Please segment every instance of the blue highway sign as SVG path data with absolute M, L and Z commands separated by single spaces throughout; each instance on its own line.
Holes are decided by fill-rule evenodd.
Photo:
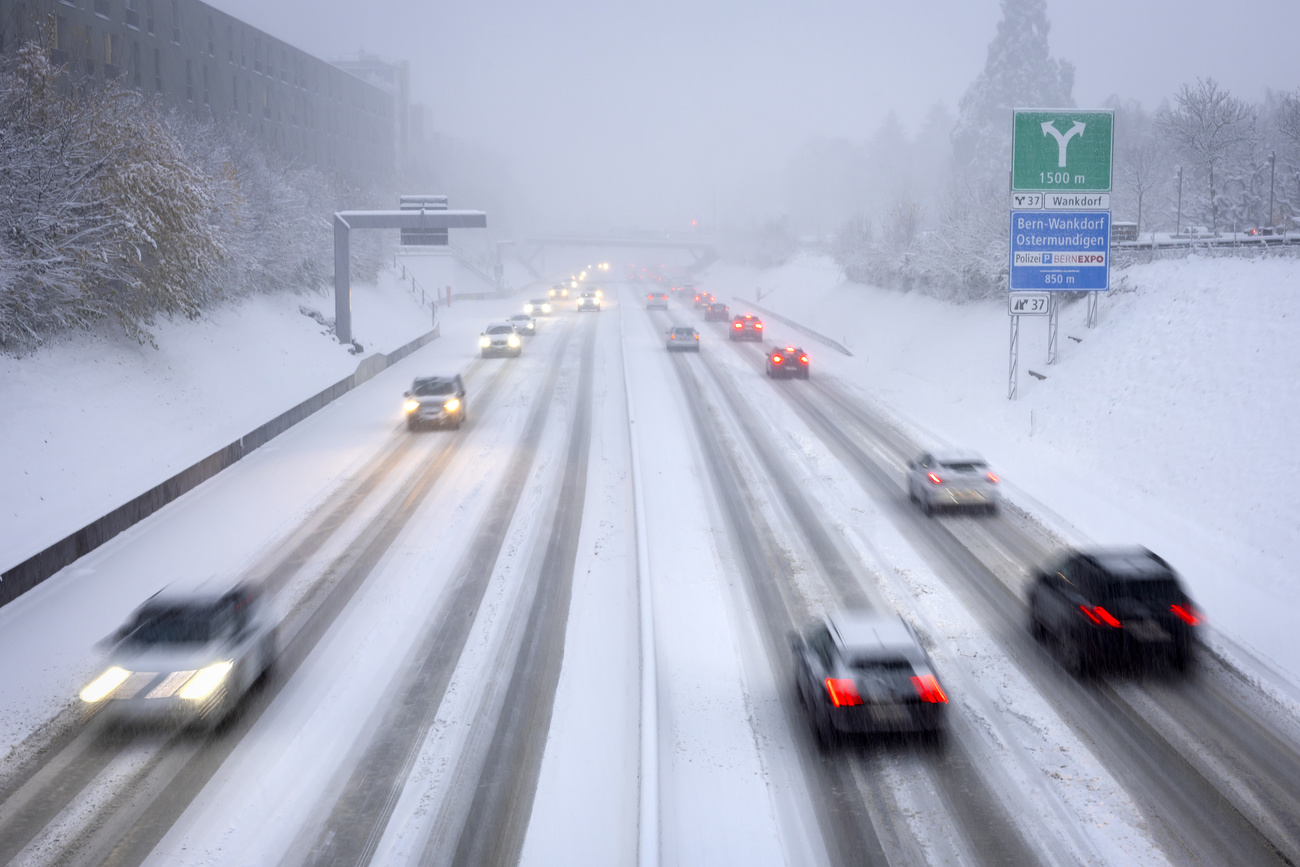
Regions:
M 1019 211 L 1011 210 L 1009 289 L 1013 291 L 1106 291 L 1109 287 L 1110 212 L 1106 211 Z

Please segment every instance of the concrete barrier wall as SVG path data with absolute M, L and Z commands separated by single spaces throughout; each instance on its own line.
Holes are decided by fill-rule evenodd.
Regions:
M 283 432 L 439 336 L 440 328 L 436 328 L 386 355 L 377 353 L 363 358 L 354 374 L 337 382 L 143 493 L 6 571 L 0 577 L 0 605 L 4 605 L 127 529 L 217 474 Z

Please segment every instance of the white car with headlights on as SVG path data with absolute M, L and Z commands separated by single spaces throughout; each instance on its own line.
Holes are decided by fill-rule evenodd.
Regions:
M 524 313 L 534 317 L 546 315 L 550 315 L 552 311 L 552 306 L 549 300 L 543 299 L 532 299 L 524 305 Z
M 507 322 L 490 324 L 480 336 L 480 346 L 483 358 L 499 355 L 518 357 L 521 353 L 521 340 L 512 323 Z
M 239 704 L 251 687 L 271 669 L 276 657 L 275 626 L 267 612 L 261 589 L 254 585 L 245 583 L 217 588 L 201 585 L 193 591 L 164 590 L 147 600 L 107 642 L 111 645 L 106 670 L 82 690 L 79 696 L 88 711 L 111 723 L 196 725 L 215 729 Z
M 597 291 L 588 290 L 582 292 L 579 296 L 577 303 L 577 309 L 579 312 L 588 310 L 598 312 L 600 312 L 602 304 L 601 292 Z
M 459 428 L 465 420 L 467 410 L 464 384 L 459 375 L 419 377 L 415 379 L 410 390 L 405 393 L 404 409 L 409 430 L 416 430 L 423 425 L 449 426 Z
M 1000 505 L 999 477 L 991 471 L 984 459 L 972 453 L 927 453 L 908 463 L 909 499 L 922 507 L 926 514 L 931 514 L 940 509 L 970 509 L 996 513 Z

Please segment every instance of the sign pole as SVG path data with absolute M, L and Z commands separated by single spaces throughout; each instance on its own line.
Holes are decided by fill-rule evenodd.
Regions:
M 1048 324 L 1048 342 L 1047 365 L 1055 364 L 1057 358 L 1059 306 L 1059 292 L 1050 293 Z
M 1019 345 L 1019 327 L 1020 315 L 1011 314 L 1010 319 L 1009 372 L 1008 385 L 1008 399 L 1012 401 L 1016 400 L 1018 395 L 1018 367 Z
M 1098 311 L 1098 292 L 1090 292 L 1088 298 L 1087 322 L 1086 324 L 1089 329 L 1095 328 L 1097 323 Z

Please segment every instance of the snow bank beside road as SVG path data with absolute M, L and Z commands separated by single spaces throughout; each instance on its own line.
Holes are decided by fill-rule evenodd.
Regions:
M 0 357 L 0 489 L 6 493 L 0 511 L 0 571 L 9 568 L 354 371 L 361 357 L 350 354 L 318 322 L 300 313 L 300 306 L 333 318 L 333 295 L 255 296 L 199 321 L 163 321 L 156 330 L 157 349 L 98 334 L 74 335 L 23 359 Z M 383 275 L 378 285 L 353 288 L 354 329 L 367 353 L 394 349 L 431 329 L 431 315 L 392 274 Z M 439 310 L 445 325 L 470 312 L 466 307 Z
M 858 386 L 906 420 L 924 441 L 981 449 L 1011 482 L 1099 542 L 1143 543 L 1170 559 L 1184 574 L 1214 626 L 1283 668 L 1300 683 L 1300 648 L 1291 636 L 1300 610 L 1300 584 L 1286 560 L 1300 541 L 1300 457 L 1292 445 L 1300 422 L 1300 397 L 1292 381 L 1300 366 L 1300 261 L 1288 258 L 1242 260 L 1187 258 L 1135 266 L 1116 275 L 1116 290 L 1101 299 L 1099 328 L 1087 330 L 1083 302 L 1062 309 L 1058 364 L 1046 366 L 1046 321 L 1025 321 L 1021 334 L 1020 400 L 1006 401 L 1008 319 L 1002 302 L 954 306 L 923 296 L 846 283 L 828 259 L 806 256 L 771 272 L 717 264 L 700 283 L 739 308 L 762 287 L 764 305 L 849 346 L 855 358 L 815 350 L 815 364 Z M 774 322 L 771 339 L 798 338 Z M 1026 374 L 1029 368 L 1047 376 L 1041 381 Z

